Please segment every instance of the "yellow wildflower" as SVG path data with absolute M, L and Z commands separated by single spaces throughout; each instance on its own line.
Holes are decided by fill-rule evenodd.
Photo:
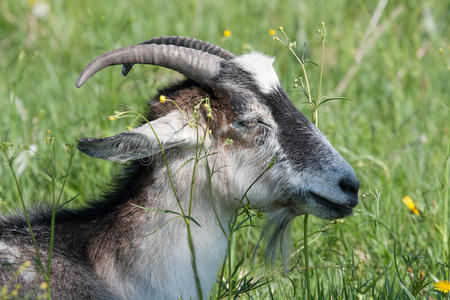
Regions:
M 283 31 L 284 27 L 283 29 L 283 26 L 279 26 L 279 29 L 278 27 L 279 31 Z
M 24 268 L 29 268 L 31 266 L 31 262 L 27 260 L 27 261 L 24 262 L 23 265 Z
M 224 143 L 224 146 L 231 145 L 233 142 L 233 140 L 229 138 L 227 138 Z
M 47 282 L 42 282 L 40 285 L 40 289 L 45 290 L 46 290 L 48 286 Z
M 225 37 L 230 37 L 232 35 L 231 31 L 227 29 L 228 30 L 224 30 L 224 33 L 223 33 Z
M 416 206 L 416 205 L 410 196 L 407 195 L 402 198 L 403 203 L 416 215 L 420 215 L 420 214 Z
M 160 95 L 159 99 L 160 103 L 164 103 L 166 101 L 166 97 L 164 95 Z
M 109 120 L 112 121 L 116 120 L 116 117 L 114 116 L 109 116 Z
M 5 284 L 0 290 L 0 297 L 2 297 L 1 299 L 5 298 L 6 299 L 8 295 L 8 288 Z
M 434 285 L 434 289 L 435 289 L 443 293 L 448 294 L 450 293 L 450 281 L 443 280 L 436 282 Z
M 269 31 L 269 35 L 273 36 L 274 34 L 275 36 L 276 32 L 274 29 L 270 29 Z
M 51 130 L 46 130 L 46 134 L 51 134 Z

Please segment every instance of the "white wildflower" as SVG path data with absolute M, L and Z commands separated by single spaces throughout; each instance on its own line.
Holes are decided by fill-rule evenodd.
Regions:
M 50 8 L 49 4 L 47 2 L 43 1 L 37 1 L 37 2 L 33 4 L 32 10 L 32 14 L 38 18 L 45 18 L 49 14 Z

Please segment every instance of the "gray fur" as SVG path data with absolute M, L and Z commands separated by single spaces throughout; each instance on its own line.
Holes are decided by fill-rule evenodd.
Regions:
M 158 299 L 197 298 L 185 225 L 181 219 L 172 220 L 173 215 L 158 212 L 162 210 L 179 211 L 178 202 L 171 188 L 166 165 L 159 147 L 163 146 L 167 164 L 173 175 L 173 185 L 183 208 L 188 209 L 197 131 L 188 125 L 184 114 L 179 112 L 179 107 L 191 118 L 194 106 L 202 99 L 209 98 L 212 111 L 205 147 L 201 156 L 208 154 L 207 161 L 202 160 L 197 169 L 192 216 L 201 226 L 191 225 L 200 280 L 206 298 L 214 284 L 217 270 L 225 254 L 228 232 L 222 232 L 219 223 L 225 227 L 240 204 L 234 199 L 239 199 L 258 175 L 262 173 L 274 156 L 278 157 L 276 164 L 253 185 L 247 195 L 251 206 L 268 214 L 268 222 L 261 234 L 267 241 L 267 258 L 272 261 L 278 247 L 285 258 L 288 254 L 289 226 L 296 216 L 307 213 L 328 219 L 341 218 L 350 215 L 357 202 L 359 184 L 353 170 L 326 139 L 321 132 L 296 109 L 280 85 L 271 65 L 272 60 L 260 54 L 252 54 L 236 57 L 213 45 L 187 39 L 160 38 L 155 42 L 111 52 L 90 64 L 80 78 L 80 85 L 98 70 L 110 64 L 124 64 L 127 69 L 136 63 L 164 64 L 180 71 L 191 79 L 160 91 L 151 102 L 153 112 L 146 116 L 151 124 L 145 124 L 131 131 L 107 138 L 79 140 L 79 149 L 89 156 L 118 161 L 130 161 L 103 197 L 81 210 L 60 210 L 56 216 L 54 251 L 51 278 L 53 299 Z M 26 223 L 21 215 L 0 219 L 0 285 L 22 283 L 22 292 L 37 295 L 43 278 L 36 272 L 38 267 Z M 33 210 L 31 223 L 36 236 L 41 257 L 47 261 L 51 217 L 48 208 Z M 202 105 L 199 110 L 199 134 L 204 135 L 208 113 Z M 15 269 L 26 261 L 31 261 L 32 266 L 16 276 Z M 212 200 L 210 194 L 207 164 L 216 171 L 211 179 Z M 158 102 L 160 94 L 178 104 Z M 184 63 L 180 53 L 191 55 Z M 177 56 L 176 62 L 170 62 L 170 53 Z M 148 212 L 134 205 L 152 208 Z M 230 138 L 234 141 L 231 145 L 223 143 Z M 162 57 L 152 57 L 158 52 Z

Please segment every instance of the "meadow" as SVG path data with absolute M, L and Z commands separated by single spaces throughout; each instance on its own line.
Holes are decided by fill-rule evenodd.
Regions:
M 449 161 L 450 29 L 448 22 L 450 3 L 446 1 L 383 1 L 342 0 L 328 1 L 223 1 L 186 0 L 172 1 L 2 0 L 0 6 L 0 142 L 12 142 L 8 153 L 15 156 L 13 166 L 22 187 L 21 191 L 28 208 L 50 201 L 52 186 L 49 169 L 63 176 L 69 162 L 68 148 L 83 136 L 109 136 L 123 131 L 131 124 L 129 119 L 109 120 L 116 110 L 127 109 L 144 111 L 148 99 L 161 87 L 182 77 L 164 68 L 137 65 L 127 78 L 121 76 L 119 67 L 108 68 L 81 89 L 74 87 L 78 74 L 91 59 L 108 50 L 137 43 L 160 35 L 184 35 L 215 43 L 237 54 L 257 50 L 276 58 L 274 65 L 283 86 L 294 103 L 308 117 L 312 117 L 308 100 L 298 87 L 302 71 L 296 59 L 284 45 L 273 39 L 284 37 L 278 26 L 296 43 L 298 54 L 305 59 L 312 92 L 318 90 L 323 52 L 322 94 L 331 97 L 346 97 L 322 104 L 318 113 L 318 127 L 353 167 L 361 183 L 359 206 L 352 217 L 331 222 L 309 217 L 308 242 L 312 299 L 448 299 L 450 293 L 441 293 L 433 287 L 438 280 L 450 280 L 450 220 L 448 192 Z M 292 254 L 285 268 L 279 260 L 272 267 L 265 264 L 262 246 L 253 254 L 264 219 L 257 212 L 250 211 L 252 222 L 238 230 L 232 241 L 229 256 L 235 272 L 220 277 L 210 298 L 273 299 L 302 299 L 308 297 L 305 279 L 303 217 L 298 217 L 291 228 Z M 66 205 L 75 208 L 100 195 L 113 175 L 120 172 L 120 164 L 97 160 L 77 153 L 73 158 L 70 174 L 64 187 L 62 201 L 72 200 Z M 0 213 L 7 214 L 21 210 L 14 179 L 4 157 L 0 161 Z M 322 53 L 323 25 L 326 29 L 325 47 Z M 63 186 L 60 179 L 55 186 Z

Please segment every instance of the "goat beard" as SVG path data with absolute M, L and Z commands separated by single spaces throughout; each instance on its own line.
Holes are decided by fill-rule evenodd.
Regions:
M 286 207 L 267 213 L 267 220 L 261 232 L 261 236 L 258 245 L 261 240 L 265 240 L 266 244 L 265 256 L 266 264 L 274 265 L 279 250 L 285 272 L 287 269 L 287 265 L 290 253 L 291 253 L 292 247 L 290 232 L 292 222 L 296 215 L 293 211 Z

